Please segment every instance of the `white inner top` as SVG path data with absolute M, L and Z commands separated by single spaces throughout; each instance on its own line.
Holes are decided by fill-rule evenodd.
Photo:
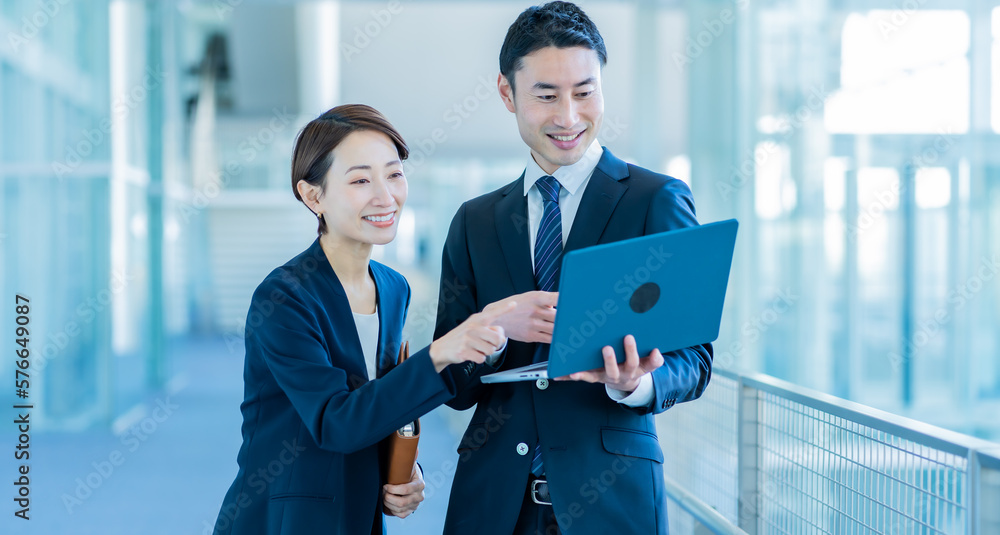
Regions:
M 377 356 L 379 328 L 379 320 L 377 306 L 375 313 L 369 314 L 362 314 L 354 312 L 353 314 L 362 348 L 368 374 L 370 380 L 376 378 L 377 368 L 377 364 L 376 360 Z

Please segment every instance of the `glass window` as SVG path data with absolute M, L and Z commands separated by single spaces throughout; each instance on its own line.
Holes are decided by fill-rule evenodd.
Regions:
M 844 234 L 845 230 L 843 212 L 845 207 L 847 162 L 842 158 L 827 158 L 824 168 L 824 202 L 826 213 L 824 220 L 824 244 L 829 271 L 835 274 L 841 271 L 844 258 L 845 246 Z
M 915 178 L 916 186 L 915 196 L 917 208 L 940 208 L 948 205 L 951 198 L 951 176 L 946 168 L 935 167 L 937 168 L 922 168 L 917 170 Z
M 1000 133 L 1000 7 L 996 7 L 992 12 L 992 35 L 993 37 L 991 55 L 992 65 L 992 89 L 991 108 L 992 124 L 994 132 Z
M 830 132 L 845 133 L 960 133 L 968 130 L 970 97 L 970 79 L 967 55 L 970 41 L 970 23 L 968 15 L 961 11 L 918 11 L 905 14 L 898 10 L 873 10 L 864 15 L 855 13 L 847 16 L 842 35 L 841 89 L 833 93 L 826 104 L 825 124 Z
M 756 169 L 755 178 L 755 207 L 758 217 L 765 219 L 776 219 L 793 210 L 796 204 L 796 185 L 789 175 L 789 168 L 790 152 L 787 145 L 767 141 L 758 144 L 755 154 Z

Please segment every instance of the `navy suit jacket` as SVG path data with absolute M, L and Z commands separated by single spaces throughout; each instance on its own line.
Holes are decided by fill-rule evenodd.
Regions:
M 458 410 L 477 407 L 458 449 L 460 459 L 453 483 L 445 528 L 446 535 L 510 535 L 522 504 L 535 444 L 540 441 L 554 509 L 563 534 L 604 534 L 612 533 L 665 534 L 667 530 L 662 468 L 663 456 L 652 415 L 700 396 L 711 378 L 712 345 L 706 344 L 664 354 L 666 364 L 652 374 L 655 398 L 649 408 L 633 409 L 610 399 L 603 385 L 578 382 L 520 382 L 484 385 L 478 378 L 494 370 L 486 365 L 458 364 L 447 368 L 459 391 L 449 405 Z M 491 303 L 515 294 L 536 290 L 529 248 L 529 229 L 522 177 L 509 185 L 465 203 L 454 217 L 444 248 L 436 338 Z M 691 191 L 683 182 L 624 162 L 605 150 L 586 188 L 564 251 L 697 225 Z M 530 365 L 535 351 L 534 344 L 509 341 L 500 369 Z
M 370 381 L 348 298 L 317 240 L 307 250 L 270 274 L 255 291 L 246 323 L 245 398 L 241 406 L 243 443 L 237 458 L 239 471 L 224 500 L 214 531 L 218 534 L 368 534 L 384 532 L 381 509 L 380 441 L 397 429 L 454 396 L 454 383 L 436 372 L 426 347 L 392 371 Z M 369 270 L 376 284 L 380 325 L 378 352 L 382 370 L 395 364 L 410 296 L 409 285 L 399 273 L 372 260 Z

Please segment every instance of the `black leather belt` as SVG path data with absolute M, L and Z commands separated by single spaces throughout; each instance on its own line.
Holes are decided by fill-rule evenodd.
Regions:
M 545 479 L 532 479 L 529 483 L 529 492 L 534 503 L 541 505 L 551 505 L 551 499 L 547 482 Z

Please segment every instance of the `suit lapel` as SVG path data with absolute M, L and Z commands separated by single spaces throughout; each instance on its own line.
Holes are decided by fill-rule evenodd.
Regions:
M 591 177 L 580 203 L 564 252 L 597 244 L 617 204 L 628 187 L 620 181 L 629 176 L 627 164 L 613 155 L 606 147 Z M 531 262 L 527 202 L 523 187 L 524 173 L 502 192 L 503 197 L 495 206 L 495 226 L 506 263 L 516 294 L 536 290 L 533 267 Z
M 581 201 L 563 252 L 566 252 L 597 244 L 617 204 L 628 187 L 620 181 L 628 176 L 628 169 L 625 162 L 615 157 L 605 148 L 602 156 L 590 179 Z
M 394 351 L 399 351 L 389 339 L 389 334 L 401 331 L 400 326 L 395 322 L 400 318 L 396 311 L 404 308 L 406 303 L 397 303 L 398 298 L 389 287 L 392 282 L 383 270 L 381 265 L 372 260 L 368 266 L 375 284 L 375 302 L 378 306 L 378 347 L 375 353 L 375 375 L 381 377 L 383 373 L 391 369 L 396 363 Z
M 342 357 L 353 362 L 361 371 L 361 377 L 365 380 L 357 381 L 353 375 L 350 380 L 352 385 L 362 383 L 370 379 L 367 375 L 367 369 L 362 348 L 362 344 L 347 294 L 342 284 L 325 255 L 317 239 L 309 250 L 310 254 L 314 257 L 319 266 L 320 274 L 325 274 L 324 278 L 332 294 L 332 301 L 329 305 L 337 333 L 352 333 L 342 337 L 345 353 Z M 382 330 L 380 316 L 380 339 Z M 376 291 L 378 291 L 378 280 L 376 280 Z
M 524 174 L 502 192 L 503 196 L 495 206 L 495 225 L 500 244 L 510 277 L 516 294 L 535 290 L 534 271 L 531 263 L 529 234 L 530 230 L 527 215 L 527 203 L 523 188 Z

